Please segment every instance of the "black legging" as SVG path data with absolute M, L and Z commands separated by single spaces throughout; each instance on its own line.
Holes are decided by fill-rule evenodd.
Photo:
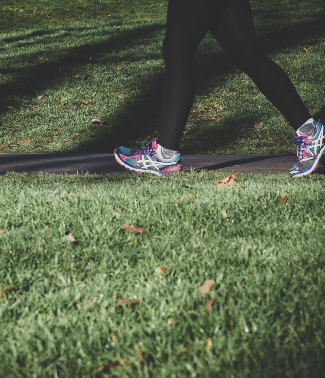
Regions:
M 166 33 L 163 45 L 163 55 L 165 62 L 165 75 L 163 89 L 163 106 L 161 130 L 158 140 L 163 147 L 174 150 L 178 150 L 181 138 L 194 98 L 194 90 L 192 74 L 192 60 L 196 48 L 209 30 L 235 65 L 251 77 L 261 91 L 278 109 L 289 122 L 294 129 L 299 128 L 311 116 L 290 80 L 284 71 L 261 51 L 256 38 L 249 0 L 169 0 Z

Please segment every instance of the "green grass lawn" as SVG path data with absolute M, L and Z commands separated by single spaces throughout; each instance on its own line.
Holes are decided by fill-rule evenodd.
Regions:
M 168 378 L 207 377 L 248 378 L 323 377 L 325 342 L 324 176 L 318 175 L 295 180 L 287 175 L 237 175 L 234 188 L 212 186 L 227 175 L 190 171 L 166 178 L 131 175 L 29 175 L 8 173 L 0 179 L 0 377 L 164 377 Z M 140 146 L 159 134 L 161 91 L 164 68 L 161 49 L 165 26 L 166 1 L 144 0 L 46 2 L 42 0 L 5 0 L 1 3 L 0 48 L 0 152 L 112 152 L 117 145 Z M 195 59 L 197 94 L 181 146 L 181 153 L 202 154 L 295 152 L 291 140 L 294 132 L 280 114 L 270 105 L 246 76 L 234 67 L 208 35 L 198 49 Z M 253 1 L 252 6 L 261 47 L 286 70 L 316 119 L 325 120 L 324 93 L 325 42 L 323 1 Z M 207 279 L 215 281 L 209 293 L 203 294 L 198 291 Z M 139 234 L 128 232 L 124 227 L 134 225 L 145 230 Z M 265 123 L 260 131 L 253 128 L 256 121 Z M 209 301 L 213 302 L 209 312 L 203 310 Z
M 3 19 L 0 38 L 0 152 L 47 152 L 51 151 L 106 152 L 112 153 L 115 147 L 123 144 L 132 147 L 140 146 L 159 134 L 161 109 L 161 95 L 164 66 L 161 50 L 165 29 L 167 1 L 145 1 L 78 1 L 58 2 L 7 0 L 2 3 Z M 291 141 L 294 131 L 282 116 L 265 98 L 247 76 L 235 68 L 209 34 L 200 45 L 195 56 L 196 99 L 187 124 L 181 147 L 181 153 L 207 154 L 266 153 L 292 153 L 296 148 Z M 324 1 L 251 1 L 258 35 L 262 49 L 288 73 L 311 112 L 318 119 L 325 120 L 324 93 L 325 52 Z M 263 129 L 255 130 L 254 123 L 264 123 Z M 102 123 L 92 123 L 92 119 L 99 119 Z
M 68 176 L 40 175 L 36 176 L 11 174 L 1 178 L 0 215 L 0 290 L 12 284 L 0 298 L 0 377 L 169 377 L 322 377 L 324 370 L 325 336 L 324 210 L 325 206 L 324 177 L 319 175 L 291 181 L 286 175 L 237 175 L 235 187 L 216 187 L 212 185 L 226 176 L 203 172 L 190 172 L 163 179 L 125 174 L 113 176 L 76 175 Z M 206 280 L 215 280 L 210 293 L 201 294 L 198 290 Z M 125 230 L 122 224 L 143 227 L 144 233 L 135 235 Z M 139 302 L 117 307 L 118 298 Z M 207 314 L 202 308 L 215 296 L 215 302 Z M 167 268 L 163 275 L 154 274 L 158 266 Z M 65 237 L 70 233 L 76 242 L 69 242 Z M 144 361 L 139 360 L 138 349 L 143 352 Z M 213 345 L 206 349 L 208 338 Z M 109 369 L 112 363 L 122 366 Z

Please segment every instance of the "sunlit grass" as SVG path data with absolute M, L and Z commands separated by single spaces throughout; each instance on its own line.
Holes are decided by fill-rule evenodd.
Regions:
M 35 376 L 84 377 L 102 376 L 100 366 L 121 360 L 124 367 L 111 370 L 109 376 L 128 377 L 212 377 L 216 376 L 255 377 L 320 377 L 324 368 L 324 209 L 324 178 L 318 175 L 302 180 L 290 180 L 284 175 L 237 176 L 235 187 L 218 188 L 211 185 L 225 176 L 192 172 L 165 179 L 132 175 L 108 176 L 45 176 L 9 175 L 1 179 L 0 216 L 0 289 L 12 284 L 0 298 L 0 376 L 31 377 Z M 207 278 L 215 281 L 210 294 L 202 294 L 197 291 Z M 143 227 L 146 232 L 137 235 L 127 232 L 121 224 Z M 116 307 L 118 297 L 139 302 L 122 308 Z M 202 308 L 215 296 L 216 301 L 207 315 Z M 166 267 L 166 272 L 160 276 L 154 272 L 160 266 Z M 76 242 L 67 242 L 65 235 L 70 232 Z M 144 352 L 144 362 L 140 362 L 138 347 Z M 213 343 L 210 349 L 205 348 L 208 338 Z

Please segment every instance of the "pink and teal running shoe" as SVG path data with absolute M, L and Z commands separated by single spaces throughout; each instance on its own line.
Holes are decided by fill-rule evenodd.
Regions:
M 162 159 L 159 152 L 159 146 L 156 139 L 151 142 L 146 144 L 146 147 L 138 149 L 130 149 L 122 146 L 115 149 L 114 154 L 116 161 L 127 169 L 140 173 L 146 173 L 146 172 L 157 175 L 173 174 L 178 172 L 182 169 L 181 161 L 181 157 L 179 153 L 175 153 L 170 159 Z
M 304 135 L 299 132 L 303 127 L 297 130 L 299 135 L 294 136 L 293 140 L 297 145 L 297 150 L 298 162 L 288 171 L 295 177 L 300 177 L 308 175 L 315 171 L 317 169 L 321 156 L 325 154 L 324 131 L 324 125 L 318 122 L 314 122 L 314 135 Z

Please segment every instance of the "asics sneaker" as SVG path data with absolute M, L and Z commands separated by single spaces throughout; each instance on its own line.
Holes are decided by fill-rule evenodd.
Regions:
M 146 147 L 138 149 L 130 149 L 122 146 L 115 149 L 114 154 L 116 160 L 119 164 L 132 171 L 143 173 L 148 172 L 157 175 L 173 174 L 178 172 L 182 169 L 180 152 L 164 149 L 158 144 L 156 138 L 151 142 L 146 144 Z
M 305 176 L 310 174 L 316 170 L 322 155 L 325 154 L 324 131 L 324 125 L 318 122 L 314 121 L 314 122 L 306 124 L 300 127 L 297 131 L 297 135 L 295 135 L 293 140 L 297 145 L 297 151 L 298 161 L 289 171 L 294 177 L 298 177 Z

